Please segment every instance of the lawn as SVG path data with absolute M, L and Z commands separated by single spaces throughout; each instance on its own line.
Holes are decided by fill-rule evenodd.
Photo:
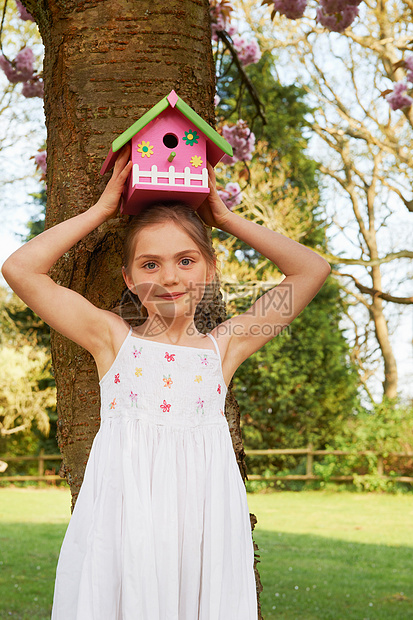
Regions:
M 390 495 L 305 491 L 247 495 L 250 509 L 259 520 L 253 535 L 260 548 L 260 573 L 264 588 L 261 597 L 263 617 L 267 620 L 277 619 L 290 620 L 403 620 L 413 619 L 413 495 Z M 68 489 L 24 489 L 2 488 L 0 492 L 0 619 L 49 620 L 57 558 L 70 515 L 70 495 Z
M 265 620 L 281 619 L 286 620 L 407 620 L 413 618 L 413 495 L 390 495 L 304 491 L 299 493 L 289 492 L 248 495 L 249 509 L 259 518 L 254 537 L 260 549 L 260 573 L 264 589 L 261 595 L 262 611 Z

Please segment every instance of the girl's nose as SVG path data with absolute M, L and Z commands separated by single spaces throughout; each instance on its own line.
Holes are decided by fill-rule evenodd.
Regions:
M 162 271 L 162 276 L 161 278 L 162 284 L 167 285 L 171 285 L 176 283 L 179 281 L 179 277 L 175 268 L 173 267 L 165 267 Z

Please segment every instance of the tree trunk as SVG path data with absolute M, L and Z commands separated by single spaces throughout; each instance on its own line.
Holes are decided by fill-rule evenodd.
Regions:
M 165 4 L 150 0 L 23 0 L 24 4 L 37 21 L 45 47 L 44 73 L 48 163 L 46 228 L 52 226 L 89 208 L 97 200 L 107 181 L 100 176 L 99 171 L 112 141 L 146 111 L 173 89 L 207 121 L 214 124 L 215 75 L 212 55 L 208 0 L 171 0 Z M 93 358 L 84 350 L 55 331 L 52 335 L 52 352 L 57 391 L 58 419 L 58 439 L 63 458 L 62 472 L 71 487 L 73 506 L 80 488 L 92 442 L 100 424 L 99 410 L 100 404 L 98 378 Z M 117 219 L 104 224 L 79 243 L 59 261 L 53 270 L 52 276 L 60 284 L 75 290 L 101 308 L 112 309 L 118 305 L 124 286 L 121 274 L 121 251 L 125 222 Z M 245 470 L 238 406 L 230 390 L 226 409 L 235 451 L 243 478 Z M 210 315 L 210 329 L 225 317 L 225 308 L 217 285 Z M 262 587 L 256 569 L 257 593 Z M 257 520 L 251 515 L 252 525 Z
M 381 350 L 384 362 L 384 370 L 383 393 L 387 398 L 392 399 L 396 398 L 398 394 L 398 377 L 397 364 L 390 341 L 387 322 L 383 310 L 383 300 L 379 297 L 375 296 L 369 306 L 369 311 L 374 323 L 376 337 Z M 378 290 L 382 290 L 381 274 L 379 266 L 373 266 L 371 270 L 372 286 Z

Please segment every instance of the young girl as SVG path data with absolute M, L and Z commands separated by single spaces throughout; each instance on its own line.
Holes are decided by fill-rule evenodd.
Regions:
M 228 383 L 239 365 L 289 324 L 315 296 L 331 270 L 327 262 L 314 252 L 280 234 L 249 221 L 228 210 L 217 194 L 213 169 L 209 168 L 211 192 L 197 214 L 186 205 L 147 207 L 130 228 L 125 247 L 124 279 L 128 288 L 139 297 L 148 315 L 143 325 L 133 330 L 120 315 L 97 308 L 75 292 L 57 285 L 47 274 L 55 261 L 92 230 L 115 215 L 126 178 L 130 174 L 129 149 L 120 152 L 112 177 L 98 202 L 86 212 L 54 226 L 18 249 L 3 265 L 3 275 L 15 292 L 48 324 L 89 351 L 96 361 L 101 386 L 101 425 L 93 443 L 81 490 L 62 546 L 57 569 L 52 620 L 257 620 L 257 602 L 253 567 L 254 557 L 246 493 L 235 457 L 224 407 Z M 235 235 L 277 265 L 286 276 L 282 283 L 256 301 L 246 313 L 230 318 L 205 335 L 195 328 L 194 313 L 215 273 L 215 259 L 205 224 Z

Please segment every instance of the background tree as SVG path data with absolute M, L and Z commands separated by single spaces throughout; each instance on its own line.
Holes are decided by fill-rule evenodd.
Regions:
M 24 84 L 9 80 L 7 75 L 12 78 L 7 70 L 8 64 L 5 58 L 13 61 L 21 51 L 29 49 L 33 54 L 33 69 L 41 72 L 43 51 L 43 47 L 37 26 L 32 21 L 21 19 L 14 0 L 0 2 L 0 21 L 2 26 L 0 34 L 1 53 L 0 58 L 0 193 L 3 210 L 2 215 L 3 222 L 8 225 L 10 221 L 9 215 L 12 209 L 14 223 L 17 215 L 16 193 L 20 191 L 28 193 L 37 187 L 33 181 L 34 166 L 30 166 L 30 158 L 35 155 L 45 135 L 42 102 L 39 98 L 33 96 L 25 89 L 26 97 L 22 93 Z M 23 159 L 27 162 L 24 166 L 20 165 Z
M 52 371 L 50 348 L 50 328 L 14 294 L 0 287 L 0 322 L 1 326 L 0 345 L 0 362 L 2 369 L 2 376 L 0 388 L 0 455 L 16 456 L 38 455 L 41 449 L 50 454 L 58 453 L 56 434 L 56 424 L 57 420 L 55 383 Z M 41 212 L 36 217 L 28 222 L 28 233 L 26 241 L 44 230 L 45 191 L 43 190 L 33 197 Z M 18 463 L 10 462 L 7 471 L 7 475 L 28 474 L 32 473 L 33 466 L 31 462 Z M 59 468 L 58 461 L 52 466 Z
M 9 294 L 5 289 L 0 289 L 1 296 L 0 309 L 1 324 L 2 328 L 0 346 L 0 436 L 5 437 L 20 432 L 31 431 L 33 422 L 41 433 L 48 435 L 50 428 L 48 410 L 53 409 L 55 402 L 55 393 L 50 373 L 50 358 L 47 347 L 42 340 L 47 340 L 44 327 L 44 323 L 34 317 L 33 313 L 13 294 Z
M 412 210 L 411 188 L 412 184 L 412 109 L 409 105 L 394 113 L 380 94 L 392 91 L 393 83 L 409 77 L 408 62 L 411 47 L 410 4 L 403 2 L 396 6 L 389 2 L 376 2 L 360 5 L 360 19 L 339 35 L 328 34 L 311 19 L 305 18 L 293 22 L 276 16 L 272 25 L 265 10 L 260 13 L 252 0 L 239 0 L 251 27 L 255 29 L 261 45 L 272 52 L 281 71 L 283 66 L 289 66 L 288 80 L 296 79 L 309 94 L 314 110 L 311 126 L 317 138 L 313 140 L 313 151 L 320 163 L 320 170 L 324 176 L 329 217 L 329 236 L 342 251 L 335 253 L 329 252 L 327 258 L 337 266 L 335 273 L 341 277 L 344 290 L 351 294 L 355 304 L 349 307 L 349 317 L 354 327 L 354 343 L 360 371 L 360 378 L 370 399 L 375 400 L 368 381 L 381 363 L 384 371 L 383 394 L 390 399 L 397 396 L 398 381 L 397 366 L 391 339 L 391 332 L 396 322 L 396 312 L 413 302 L 407 283 L 413 253 L 410 249 L 411 221 L 406 215 Z
M 345 300 L 335 279 L 330 277 L 316 297 L 288 329 L 243 363 L 234 376 L 235 391 L 243 412 L 242 431 L 248 448 L 304 447 L 310 442 L 319 449 L 346 424 L 358 406 L 357 390 L 358 380 L 348 345 L 339 326 L 345 307 Z M 228 56 L 216 64 L 222 68 L 223 78 L 218 80 L 218 117 L 226 123 L 236 120 L 238 115 L 246 120 L 249 128 L 258 128 L 260 139 L 251 162 L 238 162 L 232 166 L 220 167 L 223 177 L 238 179 L 244 187 L 242 205 L 234 207 L 243 216 L 284 234 L 322 253 L 327 251 L 326 228 L 320 204 L 316 173 L 317 165 L 306 153 L 308 130 L 306 115 L 311 111 L 305 101 L 305 90 L 293 85 L 284 88 L 275 77 L 273 57 L 265 53 L 259 62 L 247 67 L 248 76 L 259 86 L 257 90 L 265 113 L 266 124 L 257 116 L 255 105 L 248 94 L 239 102 L 239 82 Z M 222 257 L 222 281 L 230 313 L 242 312 L 265 291 L 279 283 L 284 276 L 269 261 L 241 242 L 215 230 L 213 234 L 219 240 Z M 274 470 L 295 465 L 295 457 L 271 457 L 269 463 L 261 458 L 249 458 L 250 472 L 262 474 L 267 466 Z

